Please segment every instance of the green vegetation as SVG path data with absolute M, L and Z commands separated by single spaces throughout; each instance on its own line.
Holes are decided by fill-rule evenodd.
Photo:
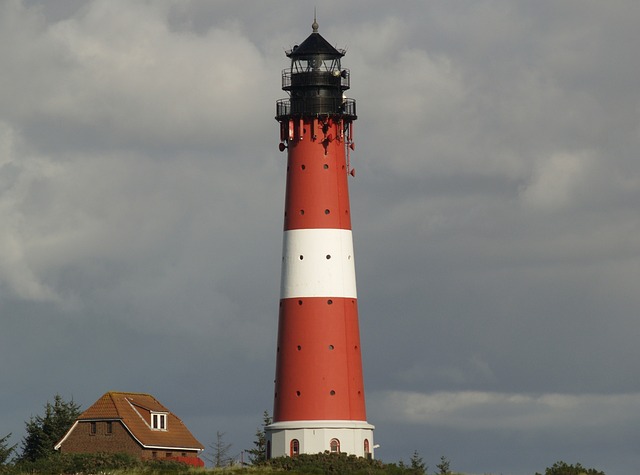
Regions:
M 592 468 L 584 468 L 579 462 L 575 465 L 570 465 L 562 461 L 557 461 L 552 467 L 548 467 L 545 471 L 544 475 L 605 475 L 605 473 Z M 540 475 L 542 474 L 536 473 L 536 475 Z
M 419 454 L 418 450 L 415 450 L 410 460 L 410 467 L 414 473 L 419 474 L 427 474 L 428 466 L 426 466 Z
M 445 456 L 441 456 L 440 463 L 435 466 L 440 470 L 436 473 L 439 475 L 446 475 L 451 474 L 450 467 L 450 462 Z
M 5 467 L 5 473 L 10 475 L 45 474 L 49 475 L 60 474 L 128 474 L 136 473 L 145 474 L 161 474 L 166 475 L 187 473 L 193 470 L 186 465 L 178 462 L 164 461 L 143 461 L 131 455 L 122 453 L 116 454 L 61 454 L 56 452 L 50 456 L 33 461 L 20 461 L 10 467 Z
M 369 460 L 344 454 L 325 454 L 310 455 L 302 454 L 295 457 L 284 457 L 268 461 L 265 465 L 255 466 L 216 468 L 194 468 L 177 462 L 150 460 L 144 461 L 127 454 L 61 454 L 56 452 L 48 457 L 33 461 L 21 461 L 13 465 L 6 465 L 2 473 L 7 475 L 68 474 L 96 474 L 123 475 L 127 474 L 160 475 L 210 473 L 270 475 L 323 475 L 328 474 L 377 475 L 422 475 L 426 473 L 421 467 L 414 468 L 393 464 L 386 464 L 377 460 Z
M 9 460 L 15 451 L 17 444 L 9 447 L 8 442 L 12 434 L 10 433 L 0 439 L 0 473 L 2 472 L 2 468 Z
M 256 429 L 256 439 L 253 441 L 255 447 L 246 451 L 249 455 L 249 462 L 253 465 L 262 465 L 267 462 L 266 455 L 267 447 L 266 430 L 265 428 L 272 423 L 272 418 L 266 409 L 263 414 L 263 418 L 262 425 Z
M 438 471 L 429 473 L 416 450 L 410 466 L 403 464 L 386 464 L 378 460 L 368 460 L 344 454 L 337 455 L 329 453 L 272 459 L 262 466 L 238 466 L 222 468 L 194 468 L 177 462 L 153 460 L 144 461 L 127 454 L 64 454 L 56 453 L 36 461 L 20 461 L 14 464 L 0 465 L 0 472 L 4 475 L 62 475 L 71 474 L 130 475 L 134 474 L 141 475 L 221 474 L 236 475 L 327 475 L 335 474 L 356 475 L 457 475 L 449 470 L 450 461 L 443 457 L 437 466 Z M 542 474 L 535 475 L 606 475 L 602 471 L 583 467 L 579 464 L 569 465 L 561 461 L 550 467 Z
M 394 464 L 386 464 L 378 460 L 370 460 L 346 454 L 331 454 L 327 452 L 321 454 L 303 454 L 293 457 L 280 457 L 268 461 L 267 466 L 278 471 L 296 475 L 311 474 L 317 475 L 336 474 L 371 475 L 422 475 L 426 472 Z
M 32 416 L 26 424 L 26 430 L 27 434 L 22 442 L 22 452 L 18 460 L 25 462 L 34 462 L 41 459 L 46 458 L 54 454 L 54 446 L 65 434 L 75 421 L 80 414 L 80 405 L 75 403 L 73 400 L 67 402 L 57 393 L 54 398 L 54 403 L 46 403 L 44 416 L 38 415 L 34 417 Z

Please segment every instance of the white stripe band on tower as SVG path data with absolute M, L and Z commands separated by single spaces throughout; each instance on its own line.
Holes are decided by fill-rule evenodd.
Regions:
M 281 298 L 312 297 L 331 297 L 357 298 L 352 234 L 351 230 L 339 229 L 296 229 L 284 231 L 281 291 Z

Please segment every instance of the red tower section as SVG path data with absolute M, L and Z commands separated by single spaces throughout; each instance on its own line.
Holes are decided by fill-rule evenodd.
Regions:
M 344 97 L 344 91 L 349 90 L 350 73 L 339 64 L 345 51 L 335 49 L 318 32 L 315 20 L 312 35 L 286 55 L 291 59 L 291 67 L 283 71 L 283 89 L 289 92 L 290 98 L 278 101 L 276 118 L 280 123 L 280 149 L 288 152 L 280 303 L 273 422 L 267 429 L 269 456 L 295 455 L 299 453 L 343 452 L 372 457 L 373 425 L 367 424 L 359 332 L 355 270 L 348 186 L 349 150 L 353 148 L 353 122 L 356 118 L 355 101 Z
M 344 122 L 339 118 L 310 119 L 294 124 L 294 139 L 289 141 L 287 188 L 285 210 L 285 232 L 295 230 L 321 230 L 320 233 L 306 233 L 304 247 L 300 246 L 300 253 L 284 252 L 284 273 L 294 272 L 296 277 L 306 277 L 305 281 L 293 280 L 287 275 L 283 282 L 288 288 L 284 289 L 280 305 L 274 414 L 274 421 L 339 419 L 366 420 L 358 322 L 357 301 L 352 282 L 353 252 L 331 244 L 331 239 L 334 230 L 351 230 L 345 147 Z M 321 290 L 330 286 L 320 280 L 329 274 L 332 279 L 347 281 L 341 288 L 326 293 Z M 333 264 L 334 269 L 319 269 Z

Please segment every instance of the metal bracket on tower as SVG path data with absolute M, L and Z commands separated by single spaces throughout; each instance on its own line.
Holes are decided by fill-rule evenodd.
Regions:
M 355 168 L 351 168 L 350 157 L 350 152 L 355 150 L 355 143 L 353 140 L 353 122 L 349 121 L 345 128 L 346 132 L 345 137 L 346 157 L 347 173 L 353 177 L 355 177 Z

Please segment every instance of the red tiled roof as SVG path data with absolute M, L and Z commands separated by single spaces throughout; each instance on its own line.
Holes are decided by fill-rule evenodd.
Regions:
M 79 416 L 78 420 L 121 420 L 136 439 L 145 447 L 172 448 L 178 448 L 198 450 L 203 450 L 204 446 L 193 436 L 181 420 L 171 412 L 151 395 L 141 393 L 107 392 Z M 167 414 L 166 430 L 155 430 L 151 428 L 151 412 Z

